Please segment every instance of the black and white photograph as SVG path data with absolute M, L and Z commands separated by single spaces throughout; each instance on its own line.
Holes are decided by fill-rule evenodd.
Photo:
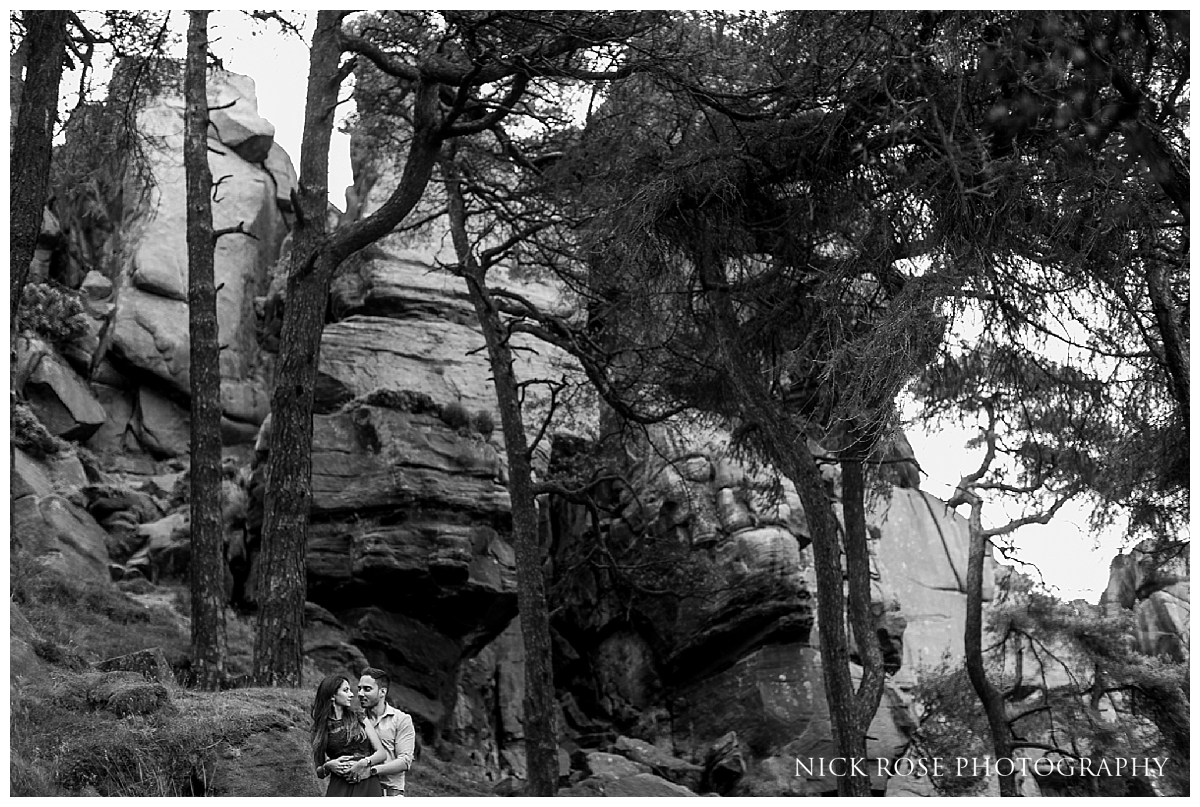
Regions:
M 19 797 L 1171 797 L 1190 796 L 1190 14 L 1188 10 L 177 10 L 10 10 L 10 513 L 9 790 Z

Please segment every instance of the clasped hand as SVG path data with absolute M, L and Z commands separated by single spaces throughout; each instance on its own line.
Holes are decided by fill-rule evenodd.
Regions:
M 349 755 L 344 755 L 328 762 L 328 766 L 333 774 L 343 777 L 353 784 L 364 778 L 370 766 L 367 759 L 358 759 Z

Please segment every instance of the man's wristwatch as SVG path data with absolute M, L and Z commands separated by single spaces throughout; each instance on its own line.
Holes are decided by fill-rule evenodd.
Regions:
M 377 770 L 376 766 L 370 766 L 368 770 L 368 777 L 377 776 Z

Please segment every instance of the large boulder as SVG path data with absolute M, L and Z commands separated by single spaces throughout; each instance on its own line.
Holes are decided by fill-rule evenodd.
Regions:
M 472 411 L 485 410 L 497 415 L 495 394 L 483 338 L 463 280 L 437 267 L 439 260 L 449 257 L 429 240 L 420 238 L 403 241 L 393 237 L 380 242 L 344 264 L 332 286 L 330 307 L 339 321 L 327 326 L 323 334 L 319 369 L 326 383 L 350 397 L 361 396 L 377 389 L 410 389 L 426 393 L 439 403 L 459 402 Z M 518 379 L 559 378 L 574 365 L 560 351 L 525 334 L 513 334 L 514 368 Z M 509 290 L 546 312 L 562 313 L 562 297 L 550 284 L 515 276 L 501 266 L 489 272 L 489 285 Z M 528 402 L 531 406 L 542 391 L 533 386 Z
M 886 496 L 872 497 L 868 517 L 879 537 L 874 543 L 882 600 L 899 604 L 904 620 L 903 663 L 911 670 L 938 665 L 946 653 L 957 658 L 963 654 L 967 558 L 969 535 L 967 521 L 930 494 L 914 489 L 891 488 Z M 989 602 L 994 596 L 995 561 L 985 558 L 982 599 Z
M 17 368 L 15 376 L 22 394 L 41 421 L 51 433 L 69 440 L 86 441 L 106 422 L 105 410 L 88 385 L 58 353 L 42 339 L 22 336 L 17 339 Z
M 152 714 L 166 710 L 173 710 L 170 693 L 165 685 L 156 681 L 148 681 L 139 672 L 121 671 L 87 673 L 83 676 L 81 688 L 88 704 L 93 707 L 109 711 L 120 717 Z
M 190 520 L 188 512 L 176 512 L 154 522 L 139 526 L 136 531 L 141 541 L 141 547 L 125 564 L 126 571 L 136 571 L 146 578 L 155 581 L 167 578 L 180 578 L 185 576 L 191 555 Z
M 260 163 L 266 160 L 274 143 L 275 127 L 259 115 L 254 81 L 250 77 L 219 70 L 209 72 L 207 84 L 207 96 L 209 108 L 210 137 L 233 148 L 240 157 L 249 163 Z
M 11 512 L 12 542 L 42 562 L 72 578 L 108 582 L 110 578 L 105 531 L 73 497 L 63 495 L 62 474 L 45 463 L 37 461 L 19 449 L 13 449 L 13 478 L 11 484 Z
M 1190 583 L 1184 582 L 1153 592 L 1136 606 L 1137 625 L 1135 636 L 1139 649 L 1148 655 L 1163 655 L 1178 661 L 1187 661 L 1190 649 Z
M 190 451 L 191 427 L 189 411 L 181 404 L 147 386 L 141 386 L 138 395 L 138 416 L 134 422 L 134 431 L 142 447 L 154 457 L 162 458 L 187 456 Z
M 358 397 L 378 389 L 412 389 L 428 395 L 440 404 L 458 402 L 472 412 L 486 410 L 499 422 L 494 388 L 491 383 L 483 337 L 474 326 L 439 317 L 392 318 L 356 315 L 327 326 L 323 332 L 319 371 L 329 388 L 328 396 Z M 518 335 L 512 339 L 518 379 L 557 378 L 563 372 L 543 355 L 550 350 L 544 345 L 536 346 L 528 336 Z
M 221 346 L 222 403 L 227 422 L 226 439 L 252 439 L 253 429 L 266 415 L 265 369 L 257 340 L 256 300 L 263 295 L 287 227 L 278 203 L 289 196 L 295 184 L 290 160 L 273 142 L 273 126 L 258 115 L 252 80 L 220 71 L 210 73 L 210 105 L 215 105 L 209 143 L 209 166 L 216 181 L 213 194 L 213 226 L 220 231 L 240 227 L 254 236 L 232 233 L 218 239 L 214 253 L 218 324 Z M 139 130 L 157 145 L 148 151 L 145 210 L 129 227 L 127 253 L 129 257 L 114 285 L 110 346 L 132 378 L 154 377 L 158 395 L 187 397 L 190 393 L 190 364 L 188 327 L 185 174 L 182 160 L 183 100 L 177 96 L 167 95 L 152 99 L 139 114 Z M 164 445 L 151 436 L 149 451 L 158 452 Z
M 1109 582 L 1101 598 L 1101 608 L 1110 615 L 1120 609 L 1133 610 L 1136 619 L 1134 637 L 1140 651 L 1148 655 L 1165 655 L 1177 661 L 1185 661 L 1190 655 L 1190 562 L 1186 544 L 1155 549 L 1149 542 L 1143 542 L 1126 554 L 1120 554 L 1111 562 Z
M 807 519 L 794 488 L 765 469 L 748 469 L 724 453 L 719 442 L 692 447 L 652 435 L 654 445 L 629 473 L 629 481 L 596 530 L 590 518 L 563 504 L 553 504 L 554 564 L 562 637 L 556 652 L 557 673 L 574 695 L 566 726 L 573 737 L 603 744 L 604 724 L 684 762 L 691 786 L 716 768 L 713 750 L 736 734 L 719 786 L 729 794 L 818 794 L 837 790 L 831 775 L 798 781 L 791 772 L 796 758 L 819 760 L 837 757 L 815 632 L 815 581 Z M 869 730 L 868 756 L 889 761 L 904 752 L 916 726 L 914 691 L 918 669 L 961 651 L 967 540 L 966 521 L 917 489 L 893 487 L 867 507 L 875 631 L 867 640 L 881 642 L 888 677 L 883 698 Z M 601 545 L 609 561 L 600 569 L 585 562 Z M 570 464 L 569 440 L 558 443 L 565 452 L 551 461 Z M 985 578 L 985 598 L 994 596 L 990 565 Z M 857 658 L 857 637 L 851 636 L 851 658 Z M 878 776 L 873 788 L 885 790 L 887 781 Z M 837 476 L 826 480 L 837 495 Z
M 35 649 L 41 642 L 41 638 L 37 632 L 23 615 L 18 604 L 10 601 L 10 651 L 9 658 L 10 686 L 15 688 L 25 681 L 39 678 L 45 673 L 46 665 L 38 655 Z
M 615 749 L 629 759 L 649 767 L 651 772 L 667 780 L 696 792 L 700 788 L 704 771 L 703 767 L 678 758 L 647 742 L 623 736 L 616 741 Z
M 276 202 L 280 209 L 286 212 L 291 212 L 293 207 L 291 195 L 298 185 L 298 178 L 290 156 L 278 143 L 273 143 L 265 160 L 265 167 L 271 176 L 274 183 Z
M 577 766 L 588 776 L 603 776 L 607 775 L 617 777 L 629 776 L 640 773 L 650 773 L 651 769 L 650 765 L 635 761 L 619 754 L 613 754 L 597 751 L 581 751 L 577 755 Z
M 503 631 L 516 614 L 515 555 L 507 539 L 511 526 L 509 495 L 503 484 L 505 469 L 496 447 L 474 432 L 452 429 L 435 414 L 437 407 L 425 397 L 400 394 L 382 397 L 400 409 L 359 402 L 339 411 L 314 417 L 312 463 L 313 494 L 307 558 L 309 597 L 322 610 L 307 639 L 317 660 L 327 666 L 333 661 L 358 662 L 358 655 L 344 646 L 350 643 L 366 661 L 393 672 L 393 695 L 424 724 L 443 725 L 455 702 L 458 666 Z M 260 457 L 270 457 L 270 423 L 263 428 Z M 261 500 L 262 486 L 251 484 L 252 512 Z
M 601 774 L 587 778 L 570 787 L 558 791 L 557 797 L 693 797 L 698 795 L 687 788 L 650 773 L 638 773 L 629 775 Z
M 216 760 L 206 785 L 205 795 L 242 798 L 291 796 L 296 797 L 320 797 L 328 783 L 316 779 L 312 763 L 310 739 L 306 730 L 292 726 L 253 724 L 246 736 L 232 736 L 222 741 L 216 750 Z
M 147 681 L 173 686 L 177 682 L 171 667 L 161 647 L 154 647 L 107 659 L 96 664 L 96 669 L 102 672 L 122 671 L 136 673 Z

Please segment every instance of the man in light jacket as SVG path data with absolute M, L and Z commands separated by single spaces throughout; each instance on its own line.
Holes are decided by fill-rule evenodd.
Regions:
M 362 776 L 378 775 L 381 781 L 385 796 L 405 796 L 406 772 L 412 767 L 415 745 L 415 728 L 411 717 L 388 703 L 387 694 L 391 679 L 386 671 L 376 668 L 366 668 L 360 678 L 358 688 L 358 696 L 367 715 L 371 719 L 382 744 L 388 755 L 387 761 L 373 766 L 363 766 L 363 771 L 355 771 Z

